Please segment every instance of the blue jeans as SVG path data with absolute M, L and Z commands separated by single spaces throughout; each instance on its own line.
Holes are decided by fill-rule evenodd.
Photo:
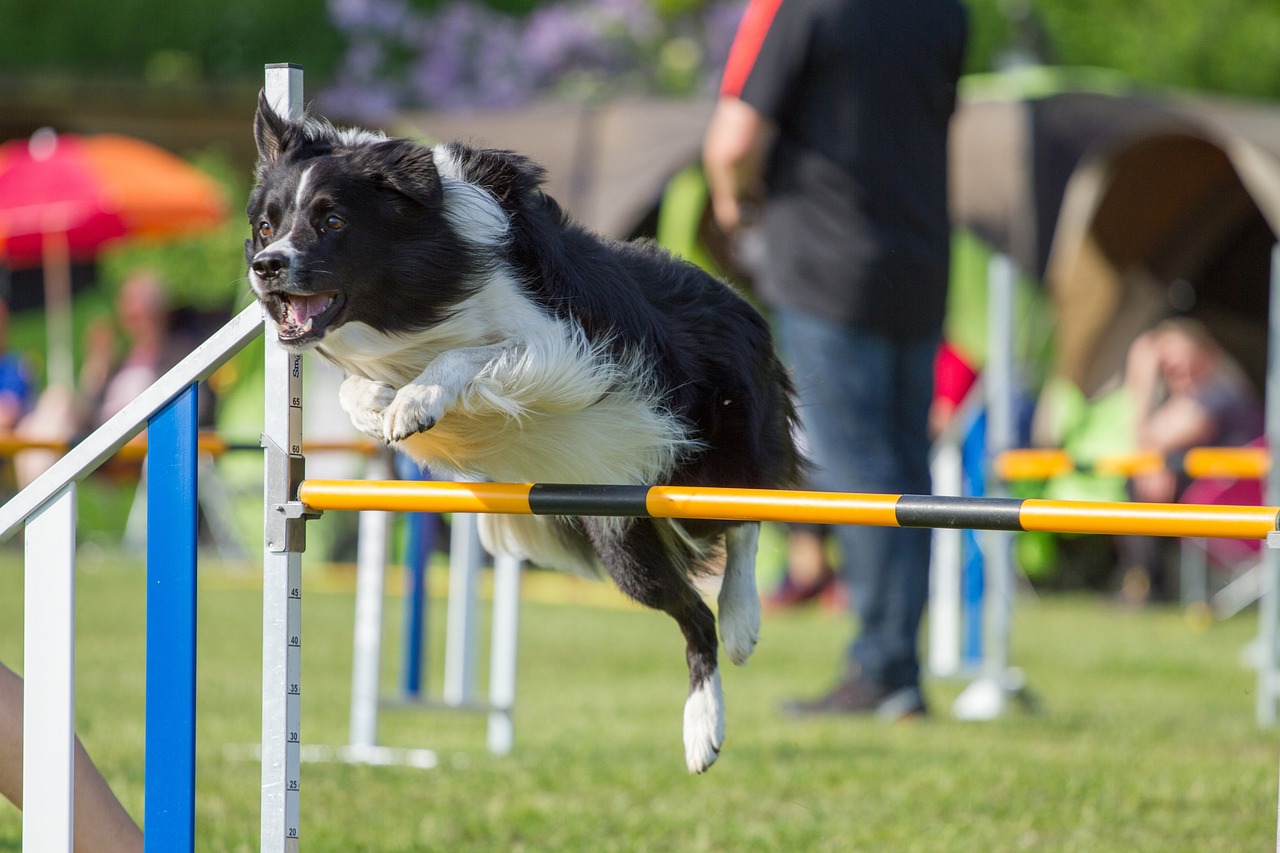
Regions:
M 805 439 L 814 467 L 810 482 L 816 490 L 898 494 L 929 494 L 930 490 L 928 414 L 933 394 L 933 366 L 938 340 L 899 341 L 863 329 L 794 310 L 780 309 L 773 314 L 780 348 L 793 369 Z M 840 571 L 848 587 L 861 628 L 848 650 L 850 671 L 891 691 L 919 687 L 918 632 L 928 594 L 931 530 L 838 525 L 834 529 L 842 554 Z

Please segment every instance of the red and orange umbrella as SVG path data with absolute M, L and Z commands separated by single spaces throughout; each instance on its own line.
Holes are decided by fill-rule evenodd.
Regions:
M 141 140 L 117 135 L 73 136 L 41 130 L 29 139 L 0 144 L 0 263 L 12 268 L 44 266 L 46 303 L 50 321 L 50 382 L 70 382 L 70 259 L 93 257 L 103 246 L 125 238 L 176 239 L 215 226 L 226 217 L 226 203 L 220 188 L 209 178 L 174 155 Z

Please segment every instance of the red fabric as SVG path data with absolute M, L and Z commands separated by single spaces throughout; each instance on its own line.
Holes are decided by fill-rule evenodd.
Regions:
M 935 397 L 949 403 L 953 408 L 959 406 L 977 379 L 977 373 L 955 348 L 945 341 L 939 348 L 935 360 L 934 372 L 935 376 Z
M 727 60 L 721 84 L 720 95 L 727 97 L 739 97 L 759 54 L 764 41 L 782 0 L 750 0 L 738 29 Z
M 110 135 L 82 137 L 41 133 L 29 140 L 19 140 L 0 145 L 0 261 L 14 268 L 41 263 L 46 241 L 64 234 L 67 249 L 72 256 L 90 257 L 107 242 L 126 236 L 174 236 L 216 224 L 225 217 L 226 206 L 220 189 L 211 180 L 173 155 L 140 140 Z

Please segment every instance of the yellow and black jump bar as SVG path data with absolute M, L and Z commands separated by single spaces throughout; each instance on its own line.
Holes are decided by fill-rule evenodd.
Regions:
M 897 495 L 698 487 L 473 483 L 418 481 L 304 480 L 298 487 L 298 500 L 312 510 L 362 510 L 489 513 L 570 516 L 607 516 L 817 523 L 912 528 L 947 528 L 1211 538 L 1263 539 L 1276 530 L 1279 510 L 1275 507 L 1037 500 L 1033 499 Z

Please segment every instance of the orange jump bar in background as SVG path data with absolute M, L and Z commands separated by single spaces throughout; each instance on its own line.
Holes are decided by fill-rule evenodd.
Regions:
M 1192 478 L 1227 478 L 1254 479 L 1265 477 L 1270 467 L 1269 450 L 1259 447 L 1204 447 L 1191 449 L 1182 454 L 1167 456 L 1154 452 L 1137 452 L 1101 455 L 1087 462 L 1076 461 L 1066 451 L 1054 449 L 1018 449 L 1006 451 L 997 456 L 994 463 L 994 472 L 999 479 L 1007 481 L 1030 481 L 1051 479 L 1071 472 L 1086 471 L 1101 475 L 1129 477 L 1166 469 L 1181 472 Z

